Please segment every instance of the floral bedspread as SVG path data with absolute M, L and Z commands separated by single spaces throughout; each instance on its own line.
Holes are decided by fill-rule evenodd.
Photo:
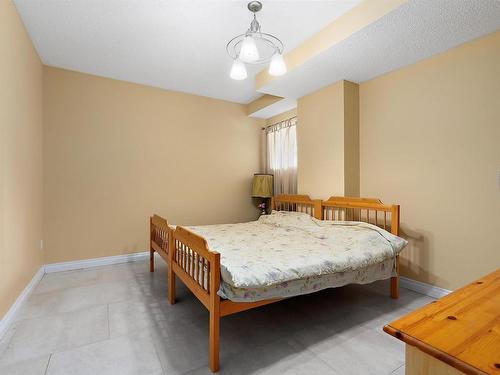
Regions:
M 338 287 L 350 284 L 364 284 L 389 278 L 397 275 L 394 265 L 394 259 L 388 259 L 388 260 L 369 266 L 355 270 L 330 274 L 309 277 L 257 288 L 240 288 L 234 287 L 222 281 L 218 293 L 222 297 L 237 302 L 251 302 L 269 299 L 279 298 L 286 298 L 299 295 L 311 293 L 328 288 Z
M 207 240 L 210 249 L 221 253 L 221 269 L 222 285 L 219 293 L 226 298 L 245 301 L 270 298 L 276 293 L 283 298 L 276 290 L 285 290 L 291 285 L 297 284 L 288 294 L 301 294 L 310 292 L 311 288 L 319 288 L 313 284 L 325 275 L 324 281 L 329 280 L 323 287 L 334 286 L 339 283 L 356 282 L 370 282 L 382 278 L 390 277 L 393 272 L 393 259 L 408 244 L 405 240 L 371 224 L 359 222 L 338 222 L 318 220 L 304 213 L 290 212 L 274 212 L 270 215 L 261 216 L 256 222 L 186 227 Z M 265 296 L 255 291 L 266 291 Z M 305 284 L 310 284 L 310 288 L 304 288 Z

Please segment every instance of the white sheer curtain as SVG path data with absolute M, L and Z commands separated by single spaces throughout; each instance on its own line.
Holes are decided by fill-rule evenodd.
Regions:
M 297 194 L 297 150 L 296 131 L 297 117 L 292 118 L 278 123 L 266 128 L 267 138 L 267 173 L 274 174 L 274 195 L 283 194 Z

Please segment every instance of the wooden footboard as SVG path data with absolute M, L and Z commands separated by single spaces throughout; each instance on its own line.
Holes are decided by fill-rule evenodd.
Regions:
M 209 322 L 209 363 L 210 369 L 214 372 L 218 371 L 219 367 L 220 303 L 220 298 L 217 293 L 220 285 L 220 254 L 209 250 L 205 239 L 182 227 L 177 227 L 172 236 L 172 250 L 170 254 L 169 272 L 172 271 L 172 277 L 169 276 L 169 300 L 171 304 L 175 303 L 175 274 L 190 289 L 209 311 L 210 315 Z
M 169 243 L 171 235 L 172 230 L 167 221 L 167 220 L 157 215 L 153 215 L 150 219 L 150 272 L 154 272 L 154 254 L 155 250 L 168 264 Z
M 173 233 L 173 250 L 171 262 L 172 269 L 175 273 L 191 290 L 195 294 L 205 307 L 210 308 L 210 297 L 213 290 L 217 291 L 219 287 L 220 273 L 220 254 L 209 250 L 205 239 L 182 227 L 178 226 Z
M 206 240 L 185 228 L 179 226 L 173 231 L 169 267 L 173 271 L 168 283 L 169 295 L 170 304 L 175 304 L 175 275 L 181 280 L 209 311 L 209 367 L 215 373 L 219 368 L 219 352 L 220 318 L 229 315 L 256 307 L 280 301 L 276 299 L 247 303 L 243 302 L 239 303 L 228 300 L 222 300 L 218 294 L 220 286 L 220 253 L 209 250 Z

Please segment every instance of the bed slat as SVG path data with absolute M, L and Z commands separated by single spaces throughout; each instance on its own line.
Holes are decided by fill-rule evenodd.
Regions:
M 394 234 L 399 235 L 399 205 L 385 205 L 380 200 L 371 198 L 330 197 L 328 200 L 322 202 L 322 210 L 325 220 L 331 220 L 335 221 L 342 220 L 349 220 L 365 222 L 379 227 L 385 230 L 389 230 Z M 349 217 L 349 210 L 351 210 L 351 217 Z M 383 216 L 383 223 L 379 219 Z
M 272 198 L 272 210 L 295 212 L 301 212 L 306 213 L 318 219 L 322 219 L 323 215 L 323 211 L 321 205 L 321 200 L 312 200 L 309 196 L 305 195 L 279 195 Z

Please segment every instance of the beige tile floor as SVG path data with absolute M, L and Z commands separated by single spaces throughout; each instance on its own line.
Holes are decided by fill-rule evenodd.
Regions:
M 135 374 L 210 374 L 207 367 L 208 349 L 208 312 L 180 282 L 177 291 L 178 303 L 171 307 L 166 300 L 166 265 L 158 258 L 156 273 L 150 274 L 146 261 L 45 275 L 17 316 L 17 320 L 0 342 L 0 375 L 19 374 L 26 375 Z M 298 297 L 224 318 L 221 325 L 221 374 L 363 374 L 400 375 L 404 373 L 404 346 L 381 330 L 383 325 L 413 309 L 433 301 L 427 297 L 402 288 L 400 300 L 390 300 L 388 281 L 365 285 L 353 285 Z

